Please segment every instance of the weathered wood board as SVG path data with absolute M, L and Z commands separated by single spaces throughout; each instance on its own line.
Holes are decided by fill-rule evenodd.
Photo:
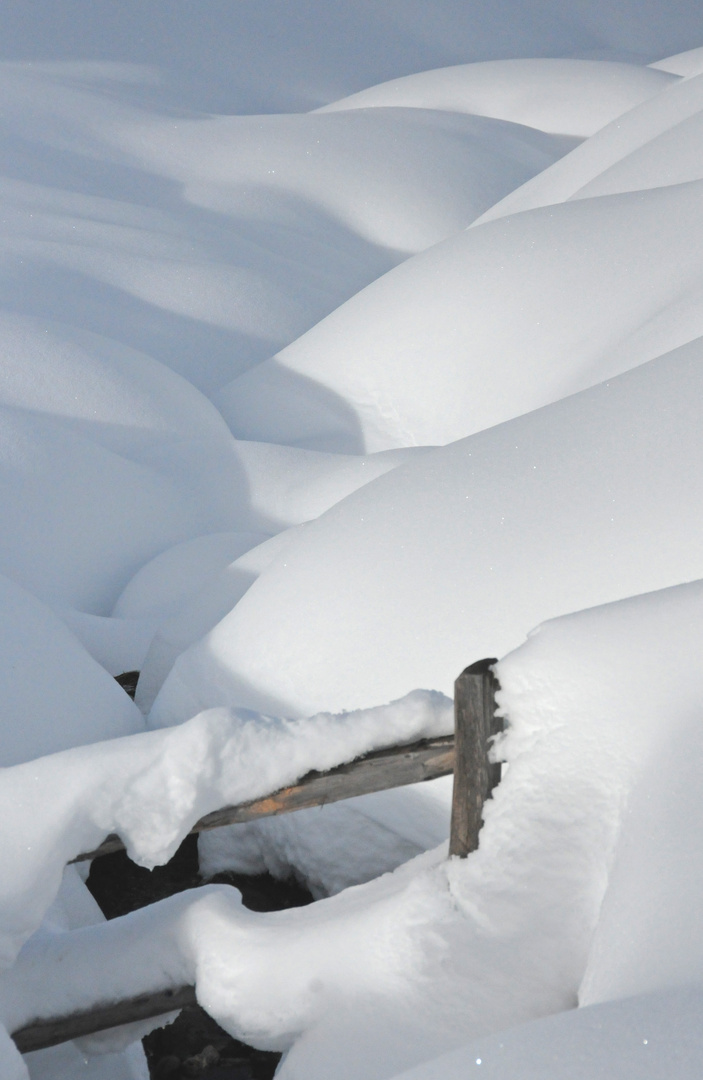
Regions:
M 196 833 L 230 824 L 248 822 L 264 817 L 320 806 L 353 797 L 424 781 L 451 774 L 454 769 L 454 735 L 420 741 L 410 745 L 377 751 L 324 773 L 311 772 L 294 785 L 262 798 L 212 812 L 198 821 L 190 832 Z M 83 861 L 124 849 L 124 844 L 118 836 L 112 834 L 95 850 L 78 855 L 72 862 Z

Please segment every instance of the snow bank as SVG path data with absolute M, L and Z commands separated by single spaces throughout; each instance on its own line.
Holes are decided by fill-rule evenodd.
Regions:
M 159 619 L 147 617 L 139 619 L 123 619 L 95 615 L 58 605 L 53 609 L 91 656 L 113 676 L 127 672 L 140 670 L 159 624 Z
M 311 520 L 361 486 L 426 451 L 422 449 L 409 448 L 368 456 L 329 454 L 276 445 L 237 441 L 231 447 L 241 478 L 242 495 L 233 510 L 242 529 L 267 530 L 207 534 L 169 548 L 141 567 L 117 600 L 110 623 L 69 611 L 63 615 L 89 648 L 91 627 L 100 639 L 110 637 L 110 657 L 122 655 L 131 635 L 139 661 L 132 663 L 132 668 L 141 668 L 156 628 L 160 635 L 183 641 L 177 652 L 212 628 L 231 608 L 289 538 L 272 539 L 270 533 L 288 532 L 289 527 Z M 151 677 L 148 663 L 141 682 L 141 689 Z M 170 667 L 161 674 L 159 686 Z
M 6 211 L 0 224 L 10 299 L 20 310 L 84 325 L 150 353 L 209 392 L 294 339 L 369 282 L 405 257 L 451 234 L 563 154 L 572 145 L 541 132 L 487 118 L 419 110 L 377 109 L 337 115 L 227 116 L 180 119 L 121 100 L 143 74 L 129 67 L 88 64 L 0 64 L 0 90 L 5 116 L 3 147 L 21 176 L 1 180 L 0 193 Z M 651 80 L 676 77 L 648 71 Z
M 213 406 L 190 385 L 157 362 L 117 344 L 74 329 L 5 314 L 0 319 L 0 342 L 3 354 L 3 379 L 0 391 L 2 476 L 0 482 L 3 510 L 0 522 L 0 570 L 57 607 L 71 606 L 106 615 L 119 592 L 140 565 L 166 547 L 199 534 L 229 528 L 236 522 L 235 498 L 242 485 L 227 428 Z
M 289 1050 L 278 1074 L 284 1079 L 381 1080 L 448 1050 L 574 1005 L 586 969 L 583 996 L 606 955 L 609 986 L 617 972 L 637 994 L 680 987 L 700 965 L 699 938 L 646 895 L 650 871 L 640 862 L 639 888 L 630 853 L 647 831 L 653 813 L 640 796 L 652 791 L 651 769 L 656 766 L 658 791 L 692 823 L 700 818 L 700 796 L 681 768 L 680 745 L 686 746 L 691 769 L 700 768 L 699 718 L 703 697 L 699 633 L 703 620 L 703 584 L 699 581 L 552 620 L 497 665 L 501 705 L 510 723 L 499 750 L 510 766 L 485 809 L 480 848 L 466 860 L 445 860 L 443 847 L 384 877 L 306 908 L 261 915 L 245 911 L 230 888 L 212 885 L 101 925 L 53 934 L 46 929 L 28 941 L 0 983 L 0 1014 L 11 1028 L 30 1016 L 161 985 L 196 980 L 199 1000 L 228 1030 L 261 1046 Z M 6 902 L 19 938 L 32 926 L 24 889 L 33 897 L 35 919 L 50 897 L 46 871 L 103 828 L 119 827 L 143 862 L 165 857 L 190 819 L 225 791 L 226 776 L 241 785 L 242 765 L 234 773 L 233 729 L 248 743 L 249 724 L 214 711 L 178 728 L 69 752 L 6 771 L 0 789 L 11 806 L 30 769 L 39 774 L 46 800 L 61 775 L 61 800 L 51 799 L 53 836 L 36 823 L 41 843 Z M 631 901 L 617 889 L 620 870 L 648 916 L 647 970 L 633 977 L 627 939 L 604 951 L 596 944 L 616 910 L 627 925 Z M 685 843 L 669 852 L 667 890 L 679 893 L 680 910 L 695 910 L 703 873 L 696 851 Z M 511 1055 L 523 1039 L 527 1062 L 539 1062 L 544 1043 L 538 1031 L 525 1030 L 479 1044 L 496 1057 L 501 1041 Z M 279 766 L 315 727 L 356 730 L 347 717 L 288 725 Z M 588 1044 L 589 1009 L 572 1021 L 555 1021 L 555 1048 Z M 690 1021 L 700 1004 L 683 993 L 683 1065 L 700 1043 Z M 661 996 L 643 1008 L 636 1002 L 629 1016 L 653 1018 L 653 1039 L 674 999 Z M 620 1055 L 629 1005 L 600 1013 Z M 256 733 L 259 749 L 282 734 L 282 724 L 269 722 Z M 367 716 L 366 738 L 387 715 L 383 709 Z M 6 938 L 8 960 L 15 950 Z
M 142 619 L 138 629 L 147 643 L 133 667 L 141 669 L 136 701 L 144 711 L 148 711 L 178 655 L 213 628 L 232 609 L 265 568 L 278 557 L 296 533 L 291 526 L 269 539 L 259 534 L 260 543 L 254 544 L 255 534 L 216 534 L 175 546 L 142 568 L 120 596 L 113 614 Z M 237 441 L 236 455 L 249 489 L 249 506 L 239 506 L 240 520 L 251 527 L 279 529 L 286 523 L 303 523 L 314 518 L 359 487 L 427 451 L 423 448 L 409 448 L 366 456 L 334 455 L 288 447 Z M 246 549 L 238 558 L 235 552 Z
M 145 1054 L 140 1040 L 124 1046 L 130 1032 L 137 1040 L 153 1028 L 153 1022 L 144 1022 L 129 1026 L 102 1035 L 62 1044 L 25 1055 L 24 1060 L 32 1080 L 74 1080 L 78 1076 L 89 1076 L 91 1080 L 149 1080 L 149 1070 Z M 45 914 L 43 929 L 52 935 L 70 932 L 86 927 L 104 924 L 106 918 L 83 882 L 81 874 L 76 866 L 66 866 L 58 895 Z M 114 1044 L 117 1052 L 111 1052 L 110 1043 Z
M 125 619 L 161 618 L 172 614 L 200 595 L 223 570 L 243 554 L 265 542 L 268 538 L 265 533 L 232 532 L 209 534 L 195 538 L 169 548 L 141 567 L 119 596 L 112 613 L 114 617 Z
M 249 507 L 239 509 L 251 527 L 275 531 L 314 519 L 346 496 L 377 477 L 426 452 L 426 448 L 408 447 L 365 455 L 330 453 L 277 444 L 236 440 L 235 449 L 238 464 L 245 478 L 249 494 Z
M 678 743 L 696 729 L 702 697 L 699 634 L 703 589 L 698 582 L 560 619 L 546 625 L 497 666 L 510 727 L 502 749 L 511 766 L 488 806 L 480 851 L 463 863 L 451 862 L 434 871 L 419 864 L 391 877 L 290 917 L 290 938 L 282 925 L 268 927 L 250 964 L 238 955 L 239 976 L 253 981 L 259 1001 L 238 992 L 239 977 L 228 985 L 239 1000 L 239 1024 L 262 1008 L 279 1032 L 284 1020 L 273 1020 L 275 1008 L 285 1009 L 285 1023 L 294 1027 L 287 984 L 277 1003 L 265 996 L 276 992 L 276 970 L 294 971 L 293 962 L 306 964 L 306 976 L 320 979 L 319 997 L 329 993 L 330 1010 L 302 992 L 299 1016 L 307 1029 L 290 1051 L 280 1071 L 284 1078 L 393 1076 L 404 1059 L 430 1057 L 432 1044 L 513 1025 L 522 1009 L 538 1016 L 551 993 L 573 1004 L 609 873 L 616 876 L 623 846 L 636 823 L 626 808 L 629 792 L 651 790 L 649 769 L 663 741 L 671 742 L 672 756 L 658 775 L 658 785 L 696 821 L 700 815 L 700 799 L 676 763 Z M 676 1031 L 681 1040 L 674 1060 L 691 1069 L 699 1048 L 700 1001 L 684 993 L 599 1013 L 551 1021 L 557 1031 L 514 1033 L 484 1042 L 497 1076 L 510 1076 L 510 1057 L 503 1073 L 495 1059 L 501 1041 L 516 1056 L 521 1038 L 527 1067 L 537 1067 L 547 1054 L 583 1047 L 596 1024 L 605 1024 L 614 1058 L 592 1048 L 590 1066 L 632 1058 L 645 1075 L 662 1076 L 663 1046 L 657 1041 L 667 1014 L 683 1005 Z M 647 954 L 679 970 L 629 992 L 658 991 L 687 982 L 699 959 L 688 960 L 689 927 L 668 934 L 669 909 L 652 902 Z M 676 849 L 669 864 L 671 890 L 679 889 L 681 906 L 695 912 L 700 878 L 688 865 L 690 847 Z M 647 1021 L 653 1046 L 648 1059 L 632 1053 L 632 1027 Z M 617 941 L 606 952 L 613 966 L 629 964 Z M 363 899 L 376 905 L 373 920 L 361 922 Z M 633 895 L 646 893 L 643 882 L 626 873 Z M 450 895 L 466 922 L 456 923 L 446 903 Z M 338 963 L 346 966 L 344 983 L 333 971 Z M 384 959 L 380 971 L 371 957 L 380 951 Z M 407 936 L 401 947 L 397 935 L 404 922 Z M 701 767 L 698 747 L 690 767 Z
M 563 1013 L 491 1035 L 399 1075 L 396 1080 L 463 1080 L 474 1072 L 485 1080 L 542 1080 L 546 1077 L 567 1076 L 572 1080 L 663 1080 L 676 1076 L 676 1080 L 698 1080 L 702 1050 L 701 1019 L 703 1013 L 703 994 L 697 986 L 634 997 Z
M 211 710 L 170 731 L 147 732 L 50 755 L 4 771 L 0 776 L 0 812 L 6 825 L 3 843 L 3 863 L 7 873 L 0 891 L 0 952 L 4 966 L 12 963 L 24 940 L 36 930 L 58 891 L 65 862 L 82 852 L 94 849 L 110 831 L 120 834 L 132 859 L 150 867 L 166 861 L 195 822 L 209 811 L 273 793 L 314 769 L 323 771 L 372 750 L 451 732 L 453 720 L 452 702 L 436 692 L 416 691 L 389 705 L 339 715 L 321 714 L 301 722 L 262 716 L 246 711 Z M 124 693 L 112 684 L 138 716 Z
M 700 635 L 703 587 L 696 582 L 552 621 L 500 663 L 509 770 L 488 806 L 480 850 L 463 863 L 444 859 L 447 818 L 448 781 L 215 834 L 201 843 L 202 866 L 302 874 L 325 899 L 305 910 L 255 916 L 228 887 L 209 887 L 105 924 L 66 860 L 117 830 L 143 865 L 165 860 L 197 817 L 378 746 L 450 728 L 450 683 L 467 661 L 513 648 L 538 620 L 700 576 L 701 219 L 702 55 L 703 14 L 696 0 L 541 6 L 510 0 L 479 8 L 454 0 L 332 6 L 324 0 L 182 6 L 128 16 L 100 0 L 35 1 L 0 20 L 2 383 L 0 390 L 0 677 L 4 706 L 0 784 L 1 1022 L 10 1030 L 32 1018 L 166 985 L 195 982 L 201 1003 L 235 1035 L 286 1052 L 280 1080 L 387 1080 L 426 1061 L 426 1074 L 541 1072 L 584 1053 L 591 1073 L 696 1071 L 700 957 Z M 30 1057 L 32 1080 L 145 1078 L 142 1054 L 110 1055 L 90 1068 L 70 1046 Z M 143 667 L 138 692 L 152 731 L 106 670 Z M 27 1074 L 0 1024 L 1 1080 Z M 584 1008 L 527 1030 L 514 1027 L 579 1003 Z M 319 712 L 394 703 L 339 716 Z M 592 1049 L 599 1024 L 608 1044 Z
M 678 83 L 633 109 L 600 131 L 564 158 L 491 208 L 473 224 L 480 224 L 516 213 L 573 199 L 664 186 L 701 179 L 700 153 L 703 106 L 703 75 Z
M 703 885 L 703 861 L 700 850 L 702 814 L 698 796 L 702 745 L 700 731 L 703 696 L 701 692 L 685 713 L 674 706 L 666 714 L 667 724 L 658 741 L 651 748 L 641 775 L 628 801 L 622 831 L 580 995 L 582 1003 L 608 1001 L 636 993 L 689 984 L 699 984 L 703 954 L 701 909 L 694 899 Z M 666 669 L 667 654 L 662 649 L 661 665 Z M 652 679 L 643 680 L 643 691 Z
M 555 134 L 586 137 L 641 102 L 657 94 L 677 78 L 669 73 L 626 64 L 591 60 L 540 59 L 494 61 L 421 72 L 366 89 L 322 108 L 322 112 L 389 106 L 447 110 L 497 118 Z
M 44 921 L 27 943 L 16 966 L 10 968 L 0 989 L 2 1021 L 12 1030 L 38 1015 L 56 1014 L 129 992 L 129 987 L 154 988 L 171 979 L 174 984 L 196 978 L 185 954 L 165 958 L 163 909 L 155 909 L 153 945 L 121 965 L 113 951 L 113 933 L 71 867 L 57 900 L 64 862 L 115 829 L 127 840 L 132 856 L 149 865 L 165 861 L 193 822 L 207 810 L 269 792 L 315 768 L 323 769 L 377 747 L 449 731 L 452 723 L 452 703 L 437 693 L 419 691 L 389 706 L 341 716 L 317 716 L 302 725 L 251 715 L 209 714 L 172 732 L 151 733 L 35 760 L 29 766 L 6 770 L 0 779 L 5 877 L 1 892 L 4 964 L 11 964 L 21 943 Z M 68 1076 L 79 1060 L 72 1046 L 27 1056 L 33 1079 Z M 92 1078 L 143 1078 L 144 1059 L 135 1049 L 124 1059 L 109 1053 L 90 1068 Z M 2 1077 L 24 1077 L 11 1043 L 0 1066 Z M 141 1033 L 125 1030 L 90 1046 L 101 1053 Z M 82 974 L 64 969 L 55 950 L 71 954 L 75 943 Z M 134 945 L 139 939 L 139 923 L 127 934 Z M 66 981 L 53 979 L 58 969 L 65 973 Z M 232 889 L 220 891 L 231 900 Z
M 176 126 L 164 119 L 136 122 L 115 131 L 113 140 L 142 166 L 182 183 L 187 202 L 243 218 L 269 218 L 270 227 L 290 227 L 312 210 L 312 236 L 336 223 L 369 244 L 407 255 L 424 249 L 465 225 L 500 197 L 561 155 L 568 145 L 525 127 L 490 119 L 427 109 L 399 110 L 391 108 L 288 116 L 228 117 L 182 121 Z M 366 198 L 357 198 L 361 188 Z
M 0 712 L 0 766 L 9 766 L 66 748 L 143 731 L 143 718 L 124 692 L 87 653 L 60 619 L 34 597 L 6 578 L 0 577 L 0 685 L 2 689 L 2 708 Z
M 652 68 L 674 73 L 685 77 L 689 77 L 699 74 L 703 68 L 703 47 L 699 47 L 656 61 L 649 65 Z
M 151 723 L 174 722 L 214 705 L 235 704 L 291 715 L 307 715 L 319 709 L 358 707 L 404 694 L 418 682 L 450 693 L 455 677 L 468 662 L 512 649 L 534 623 L 569 610 L 693 578 L 701 574 L 699 491 L 703 482 L 697 403 L 703 390 L 700 340 L 608 382 L 503 425 L 419 457 L 368 484 L 301 529 L 220 624 L 179 658 L 152 709 Z
M 295 530 L 286 530 L 247 552 L 210 580 L 190 601 L 183 604 L 175 614 L 161 620 L 141 664 L 135 700 L 145 714 L 151 709 L 155 698 L 178 656 L 187 648 L 206 634 L 233 608 L 258 577 L 288 545 Z
M 701 260 L 698 234 L 703 181 L 648 191 L 581 200 L 524 213 L 465 231 L 409 260 L 363 290 L 282 352 L 232 382 L 217 400 L 237 436 L 332 450 L 375 451 L 399 446 L 446 443 L 541 406 L 650 359 L 702 333 L 700 294 Z

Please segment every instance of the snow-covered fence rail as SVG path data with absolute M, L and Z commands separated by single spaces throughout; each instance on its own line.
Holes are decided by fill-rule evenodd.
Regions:
M 188 985 L 144 994 L 116 1002 L 97 1005 L 90 1009 L 55 1018 L 37 1020 L 12 1033 L 12 1037 L 20 1053 L 28 1053 L 126 1024 L 147 1020 L 181 1010 L 187 1006 L 196 1004 L 195 986 Z
M 455 681 L 454 714 L 455 734 L 376 751 L 326 772 L 308 774 L 296 784 L 263 798 L 218 810 L 201 818 L 191 831 L 195 833 L 222 826 L 322 805 L 364 794 L 416 783 L 454 773 L 454 782 L 449 853 L 463 858 L 477 848 L 483 803 L 500 779 L 500 766 L 489 761 L 490 738 L 502 729 L 502 720 L 495 715 L 495 692 L 499 685 L 490 668 L 496 660 L 486 659 L 467 667 Z M 40 1017 L 13 1032 L 11 1036 L 23 1054 L 118 1026 L 169 1014 L 197 1001 L 194 985 L 165 988 L 115 1002 L 97 1002 L 93 1008 L 63 1016 Z M 82 854 L 72 861 L 90 859 L 123 849 L 121 838 L 111 835 L 96 850 Z
M 259 799 L 224 808 L 206 815 L 193 826 L 191 833 L 197 833 L 232 824 L 238 824 L 276 815 L 319 806 L 357 796 L 417 783 L 451 774 L 454 770 L 454 736 L 450 735 L 372 752 L 354 761 L 323 772 L 311 772 L 296 784 Z M 78 855 L 72 862 L 84 861 L 124 849 L 122 840 L 113 833 L 95 850 Z

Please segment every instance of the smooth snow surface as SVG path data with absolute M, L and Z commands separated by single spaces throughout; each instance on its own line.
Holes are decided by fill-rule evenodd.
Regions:
M 0 488 L 3 510 L 0 520 L 0 569 L 48 602 L 68 605 L 97 614 L 107 614 L 120 591 L 139 566 L 162 549 L 203 532 L 225 529 L 237 519 L 232 500 L 240 479 L 228 431 L 214 407 L 184 380 L 150 358 L 78 330 L 11 315 L 0 316 L 3 376 L 0 388 Z
M 157 984 L 196 980 L 199 999 L 227 1029 L 264 1047 L 289 1048 L 279 1076 L 380 1080 L 478 1038 L 575 1005 L 582 980 L 581 1003 L 633 978 L 629 950 L 598 945 L 616 926 L 631 925 L 632 904 L 649 946 L 633 954 L 652 994 L 689 984 L 700 969 L 700 945 L 689 918 L 670 920 L 671 907 L 652 892 L 649 860 L 632 861 L 658 810 L 667 806 L 693 833 L 700 823 L 700 796 L 681 767 L 680 744 L 687 747 L 687 771 L 700 769 L 700 630 L 703 625 L 703 584 L 695 582 L 553 620 L 497 665 L 501 706 L 510 723 L 497 751 L 510 765 L 485 812 L 480 849 L 465 861 L 444 859 L 444 846 L 376 880 L 304 909 L 260 915 L 243 910 L 231 888 L 211 885 L 110 922 L 53 930 L 50 921 L 28 941 L 0 982 L 0 1010 L 9 1027 L 69 1004 L 79 1009 L 102 996 L 139 993 Z M 290 751 L 299 747 L 298 768 L 317 763 L 322 729 L 345 736 L 346 753 L 374 743 L 395 717 L 396 733 L 442 729 L 447 720 L 441 699 L 416 694 L 405 702 L 357 716 L 323 717 L 289 726 L 214 711 L 173 729 L 71 751 L 7 771 L 2 780 L 3 797 L 13 804 L 32 774 L 38 800 L 31 860 L 20 860 L 16 839 L 6 836 L 7 856 L 21 873 L 3 893 L 7 961 L 56 893 L 63 859 L 109 828 L 119 827 L 135 856 L 148 864 L 165 857 L 194 818 L 225 796 L 294 775 Z M 685 842 L 685 857 L 669 855 L 664 890 L 681 913 L 696 911 L 703 869 L 696 849 Z M 685 1066 L 700 1029 L 698 999 L 682 996 L 687 1005 L 680 1024 Z M 556 1024 L 555 1042 L 583 1039 L 589 1018 Z M 627 1003 L 611 1016 L 611 1036 L 622 1054 Z M 242 751 L 266 770 L 247 769 L 246 788 L 235 758 Z M 545 1053 L 538 1034 L 529 1053 Z M 635 1005 L 637 1024 L 647 1013 Z M 658 785 L 653 803 L 652 768 Z
M 0 766 L 9 766 L 70 747 L 143 731 L 143 719 L 125 693 L 89 655 L 61 621 L 36 598 L 8 579 L 0 577 L 0 681 L 3 687 L 2 706 L 0 713 Z
M 4 1032 L 34 1017 L 190 981 L 210 1014 L 245 1041 L 284 1051 L 279 1080 L 384 1080 L 486 1073 L 505 1080 L 581 1068 L 591 1080 L 689 1080 L 700 1058 L 700 710 L 703 301 L 703 9 L 697 0 L 556 3 L 282 0 L 166 0 L 158 6 L 123 0 L 23 0 L 0 11 L 0 849 L 0 1080 L 147 1080 L 140 1025 L 20 1059 Z M 145 866 L 166 860 L 198 816 L 378 747 L 450 729 L 452 681 L 468 662 L 496 654 L 509 730 L 500 747 L 510 765 L 486 812 L 480 847 L 466 862 L 446 861 L 451 778 L 213 832 L 200 840 L 201 869 L 298 876 L 320 901 L 303 910 L 254 915 L 228 886 L 209 886 L 106 924 L 69 860 L 115 830 Z M 110 676 L 140 670 L 135 706 Z
M 362 253 L 364 242 L 390 252 L 389 261 L 431 245 L 466 224 L 496 200 L 498 190 L 514 188 L 570 147 L 535 130 L 491 119 L 433 110 L 431 105 L 421 110 L 374 109 L 328 114 L 256 117 L 221 117 L 180 122 L 176 127 L 165 120 L 136 122 L 115 131 L 114 141 L 144 166 L 183 184 L 185 198 L 194 205 L 240 217 L 269 218 L 271 228 L 290 229 L 310 215 L 307 232 L 315 231 L 315 217 L 324 231 L 337 224 L 342 238 L 347 231 Z M 358 200 L 358 185 L 366 190 L 366 199 Z
M 520 418 L 423 455 L 356 491 L 296 534 L 226 617 L 177 661 L 151 711 L 152 723 L 171 723 L 214 705 L 232 704 L 302 716 L 320 709 L 355 708 L 404 694 L 419 683 L 451 693 L 454 678 L 468 662 L 512 649 L 538 621 L 566 611 L 702 575 L 700 500 L 693 496 L 703 482 L 698 402 L 703 391 L 703 341 L 699 340 L 610 381 Z
M 703 1049 L 699 1023 L 703 1012 L 703 991 L 695 986 L 629 998 L 562 1014 L 526 1024 L 477 1041 L 398 1076 L 396 1080 L 465 1080 L 466 1076 L 476 1075 L 485 1080 L 541 1080 L 566 1076 L 571 1080 L 591 1080 L 613 1078 L 622 1080 L 698 1080 Z
M 164 616 L 176 612 L 188 601 L 198 596 L 223 569 L 251 549 L 266 541 L 266 534 L 243 532 L 207 534 L 169 548 L 141 567 L 120 595 L 113 610 L 113 616 L 129 619 Z
M 238 602 L 258 577 L 288 545 L 294 532 L 286 530 L 249 550 L 212 577 L 192 599 L 183 603 L 172 616 L 160 619 L 141 664 L 135 699 L 140 708 L 146 713 L 150 710 L 155 698 L 178 656 L 191 645 L 212 629 Z
M 149 623 L 150 645 L 141 658 L 137 700 L 141 709 L 148 711 L 177 657 L 228 614 L 263 571 L 283 552 L 295 534 L 294 528 L 284 528 L 274 536 L 257 544 L 252 543 L 255 534 L 227 534 L 203 537 L 171 549 L 142 568 L 121 596 L 113 614 L 139 616 L 160 610 L 157 630 Z M 237 441 L 236 452 L 251 494 L 246 520 L 251 527 L 281 528 L 285 523 L 300 524 L 313 519 L 353 491 L 381 475 L 427 452 L 425 448 L 406 448 L 365 456 L 328 454 L 269 444 Z M 247 550 L 237 558 L 231 557 L 237 547 L 244 546 L 245 538 Z M 194 577 L 193 560 L 199 568 Z
M 322 108 L 322 112 L 389 106 L 441 109 L 503 119 L 551 133 L 586 137 L 646 99 L 653 97 L 676 78 L 666 72 L 629 65 L 599 61 L 543 59 L 498 61 L 454 67 L 407 76 L 363 91 Z
M 480 217 L 475 224 L 480 224 L 527 210 L 572 199 L 604 194 L 613 194 L 681 183 L 701 179 L 700 149 L 703 106 L 703 75 L 680 82 L 614 121 L 573 151 L 564 161 L 555 165 L 505 198 Z
M 688 77 L 698 74 L 703 70 L 703 47 L 699 47 L 656 61 L 649 65 L 652 68 Z
M 427 110 L 376 109 L 328 116 L 316 115 L 179 117 L 138 108 L 128 99 L 145 75 L 127 64 L 0 64 L 0 97 L 5 111 L 0 140 L 12 166 L 0 189 L 7 212 L 0 222 L 5 303 L 28 314 L 67 320 L 150 353 L 209 393 L 292 340 L 358 290 L 404 258 L 453 233 L 571 148 L 574 142 L 499 120 Z
M 372 451 L 417 444 L 451 442 L 562 397 L 650 359 L 703 333 L 700 311 L 703 181 L 541 208 L 465 231 L 409 260 L 372 284 L 275 357 L 235 380 L 219 398 L 231 426 L 238 436 L 335 450 Z
M 58 606 L 55 610 L 91 656 L 103 667 L 113 675 L 140 670 L 160 621 L 154 618 L 132 619 L 123 619 L 94 615 L 69 607 Z

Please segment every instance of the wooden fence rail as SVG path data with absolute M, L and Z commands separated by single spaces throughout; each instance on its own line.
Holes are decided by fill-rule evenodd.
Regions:
M 191 834 L 229 825 L 320 806 L 353 797 L 421 782 L 451 774 L 454 770 L 454 736 L 450 735 L 373 752 L 358 759 L 325 772 L 310 772 L 296 784 L 259 799 L 215 811 L 201 818 L 192 828 Z M 124 843 L 113 833 L 95 850 L 77 855 L 73 862 L 84 861 L 124 849 Z
M 478 847 L 483 803 L 500 779 L 500 765 L 491 764 L 488 755 L 491 737 L 502 729 L 502 722 L 495 714 L 495 692 L 499 685 L 490 668 L 496 660 L 487 658 L 465 669 L 455 682 L 455 734 L 374 752 L 324 773 L 312 772 L 297 783 L 266 797 L 210 813 L 195 824 L 192 833 L 331 803 L 347 798 L 425 781 L 454 773 L 449 853 L 463 858 Z M 118 1026 L 164 1015 L 195 1002 L 194 986 L 162 989 L 115 1002 L 99 1002 L 89 1009 L 64 1016 L 36 1019 L 11 1034 L 22 1054 Z M 78 855 L 73 862 L 97 857 L 125 848 L 120 838 L 111 834 L 96 850 Z
M 139 995 L 118 1001 L 95 1005 L 89 1009 L 64 1016 L 36 1020 L 12 1033 L 12 1038 L 22 1054 L 46 1048 L 123 1025 L 143 1021 L 178 1011 L 187 1006 L 196 1004 L 195 986 L 182 986 L 177 988 L 169 988 Z

